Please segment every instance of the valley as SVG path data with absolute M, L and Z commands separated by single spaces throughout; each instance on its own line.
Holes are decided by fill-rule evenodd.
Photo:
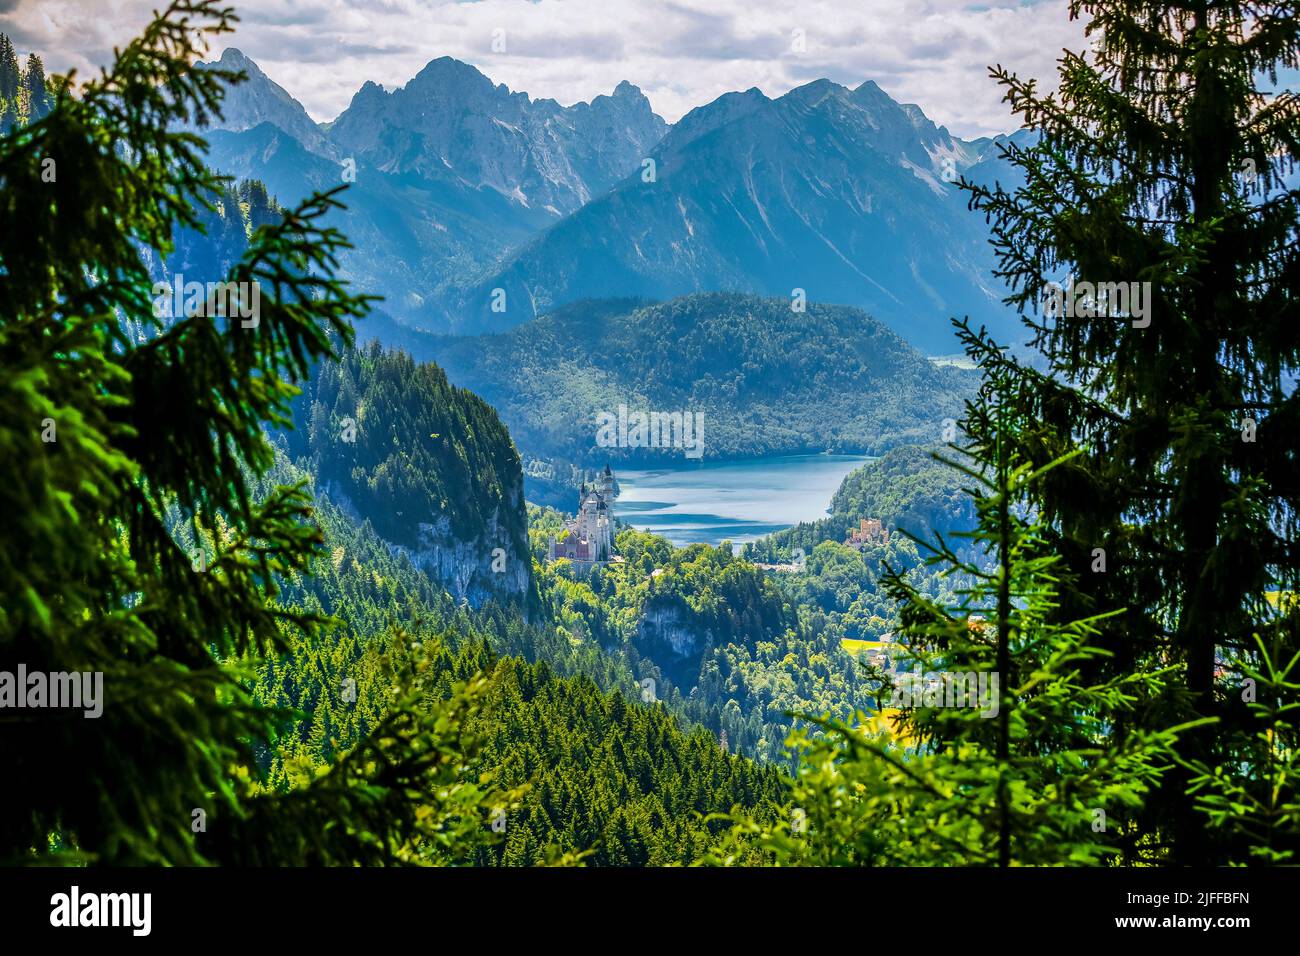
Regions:
M 522 865 L 555 852 L 596 847 L 593 863 L 691 861 L 714 844 L 718 833 L 675 823 L 667 763 L 647 778 L 640 756 L 619 748 L 583 785 L 602 798 L 580 806 L 573 797 L 578 755 L 648 731 L 636 711 L 648 704 L 685 738 L 665 745 L 673 761 L 734 759 L 742 788 L 689 797 L 696 807 L 726 808 L 722 793 L 770 818 L 789 762 L 786 739 L 815 713 L 842 719 L 875 709 L 878 680 L 864 671 L 857 649 L 889 635 L 896 608 L 880 582 L 888 567 L 904 570 L 928 595 L 951 600 L 955 584 L 927 573 L 914 546 L 901 537 L 850 547 L 847 529 L 868 517 L 898 518 L 885 487 L 856 492 L 885 456 L 893 483 L 934 473 L 926 453 L 976 388 L 974 371 L 928 361 L 912 340 L 937 341 L 887 308 L 888 319 L 809 293 L 696 276 L 678 287 L 621 279 L 600 287 L 616 297 L 548 292 L 501 280 L 500 311 L 476 307 L 454 278 L 560 236 L 600 201 L 631 202 L 622 174 L 643 152 L 657 156 L 668 189 L 681 151 L 755 112 L 823 110 L 855 124 L 877 109 L 897 123 L 890 146 L 906 152 L 911 135 L 945 138 L 872 88 L 811 87 L 778 104 L 747 94 L 663 128 L 634 88 L 569 111 L 494 87 L 471 67 L 443 58 L 395 93 L 366 86 L 340 121 L 312 135 L 292 98 L 235 50 L 216 66 L 245 69 L 251 77 L 210 139 L 216 166 L 250 178 L 233 192 L 240 216 L 261 222 L 298 190 L 325 187 L 339 164 L 357 167 L 339 222 L 359 245 L 343 266 L 353 280 L 387 294 L 370 315 L 352 322 L 357 344 L 316 369 L 293 405 L 292 426 L 276 434 L 275 482 L 309 481 L 326 538 L 317 578 L 285 582 L 282 600 L 333 615 L 346 628 L 328 644 L 295 649 L 288 686 L 268 671 L 259 687 L 264 699 L 312 713 L 266 759 L 271 779 L 293 789 L 298 765 L 326 766 L 379 714 L 337 707 L 328 685 L 354 679 L 358 695 L 371 695 L 382 664 L 434 651 L 434 676 L 477 666 L 495 672 L 492 711 L 527 729 L 524 738 L 491 743 L 485 759 L 502 768 L 501 783 L 531 784 L 504 842 L 477 861 Z M 580 487 L 609 462 L 618 481 L 607 561 L 554 560 L 552 542 L 578 507 Z M 240 254 L 244 231 L 229 229 L 234 205 L 202 235 L 185 229 L 163 270 L 199 275 Z M 690 449 L 629 440 L 625 418 L 639 412 L 677 414 L 696 425 Z M 591 695 L 609 694 L 608 714 L 561 740 L 544 729 Z M 904 171 L 900 202 L 948 203 L 939 179 Z M 602 164 L 573 159 L 586 122 L 631 140 L 596 150 Z M 565 767 L 542 781 L 515 768 L 519 760 Z M 509 700 L 526 687 L 547 696 L 520 709 Z M 432 231 L 402 221 L 417 210 L 437 224 Z M 890 203 L 876 196 L 869 214 L 889 215 Z M 697 291 L 718 284 L 767 292 Z M 975 164 L 977 149 L 951 153 Z M 592 274 L 620 274 L 593 262 Z M 664 262 L 657 276 L 682 271 Z
M 1297 222 L 1295 97 L 1252 90 L 1252 79 L 1295 63 L 1300 26 L 1264 10 L 1258 43 L 1231 4 L 1191 13 L 1126 3 L 1069 9 L 1096 40 L 1047 91 L 997 66 L 1007 123 L 970 126 L 950 104 L 932 115 L 999 135 L 958 136 L 880 84 L 922 95 L 896 61 L 837 56 L 839 45 L 762 35 L 743 57 L 719 14 L 711 80 L 627 60 L 596 23 L 569 46 L 493 29 L 483 69 L 445 53 L 483 49 L 393 37 L 340 49 L 299 39 L 262 66 L 230 41 L 240 17 L 210 0 L 175 0 L 86 80 L 46 73 L 29 24 L 0 38 L 0 331 L 7 417 L 0 425 L 0 649 L 6 672 L 95 675 L 93 722 L 25 706 L 0 716 L 9 771 L 24 786 L 0 790 L 0 864 L 88 867 L 649 866 L 1229 866 L 1300 861 L 1297 549 Z M 1142 288 L 1140 324 L 1069 307 L 1047 313 L 1041 293 L 1065 270 L 1073 287 Z M 440 30 L 499 5 L 454 4 Z M 0 11 L 6 32 L 35 8 L 20 0 Z M 496 82 L 488 73 L 544 87 L 556 100 Z M 959 16 L 1027 17 L 1023 3 Z M 336 104 L 325 123 L 302 105 Z

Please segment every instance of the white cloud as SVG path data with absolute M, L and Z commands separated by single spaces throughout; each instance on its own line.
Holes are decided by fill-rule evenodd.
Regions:
M 579 0 L 481 0 L 473 3 L 425 0 L 231 0 L 242 19 L 236 34 L 221 38 L 212 55 L 226 45 L 238 46 L 301 102 L 317 120 L 333 119 L 368 78 L 391 88 L 402 85 L 430 60 L 445 54 L 472 64 L 498 83 L 567 104 L 609 92 L 624 78 L 643 88 L 656 110 L 670 121 L 728 91 L 758 87 L 773 96 L 820 76 L 853 86 L 872 78 L 899 101 L 918 103 L 932 119 L 965 136 L 1005 131 L 1015 124 L 985 70 L 997 62 L 1052 86 L 1061 47 L 1082 47 L 1081 25 L 1068 21 L 1065 0 L 964 2 L 960 0 Z M 0 31 L 12 35 L 19 50 L 36 49 L 52 71 L 98 68 L 145 24 L 159 0 L 11 0 L 0 7 Z M 795 50 L 795 31 L 803 31 L 804 51 Z

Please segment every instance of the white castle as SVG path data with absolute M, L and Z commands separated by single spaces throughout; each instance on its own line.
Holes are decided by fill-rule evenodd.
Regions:
M 564 558 L 579 564 L 603 564 L 611 559 L 613 548 L 613 507 L 615 478 L 607 463 L 596 484 L 589 487 L 584 480 L 581 487 L 579 508 L 575 519 L 566 524 L 566 531 L 558 539 L 552 534 L 550 551 L 552 560 Z

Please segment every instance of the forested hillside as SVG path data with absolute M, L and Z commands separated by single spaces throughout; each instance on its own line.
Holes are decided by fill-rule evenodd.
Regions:
M 367 349 L 347 349 L 341 360 L 316 366 L 303 394 L 292 401 L 292 426 L 283 432 L 290 456 L 307 458 L 321 494 L 330 494 L 354 515 L 370 522 L 387 542 L 406 550 L 457 596 L 479 604 L 488 599 L 530 601 L 531 593 L 519 457 L 494 411 L 475 395 L 451 386 L 439 367 L 416 363 L 405 353 L 386 351 L 373 341 Z M 184 317 L 171 309 L 171 289 L 219 281 L 248 248 L 256 230 L 282 219 L 286 212 L 261 182 L 217 183 L 206 204 L 195 209 L 195 222 L 173 229 L 173 248 L 166 256 L 144 256 L 154 277 L 166 288 L 164 326 Z M 123 322 L 133 338 L 145 338 L 147 322 Z
M 784 561 L 795 548 L 803 548 L 806 555 L 824 541 L 844 542 L 850 530 L 857 528 L 862 519 L 879 519 L 883 529 L 892 534 L 900 531 L 924 538 L 930 532 L 970 531 L 975 525 L 975 506 L 965 489 L 974 485 L 971 478 L 937 458 L 958 460 L 962 457 L 953 450 L 937 446 L 904 445 L 887 451 L 879 460 L 860 467 L 847 475 L 832 498 L 829 517 L 795 526 L 746 545 L 744 553 L 755 561 Z M 960 547 L 962 542 L 956 539 L 953 544 Z
M 476 712 L 461 732 L 478 743 L 476 762 L 465 777 L 487 773 L 499 793 L 519 791 L 518 799 L 492 807 L 501 839 L 496 844 L 464 847 L 463 863 L 529 866 L 557 859 L 563 853 L 581 854 L 588 865 L 687 865 L 716 843 L 725 825 L 704 823 L 704 816 L 743 807 L 763 817 L 776 817 L 785 795 L 779 773 L 720 750 L 713 735 L 703 730 L 686 733 L 664 707 L 629 703 L 620 691 L 604 692 L 587 676 L 560 678 L 548 664 L 496 656 L 482 644 L 466 643 L 457 652 L 429 637 L 424 694 L 433 701 L 450 696 L 452 682 L 483 674 L 487 685 Z M 392 631 L 357 646 L 345 641 L 317 653 L 305 652 L 267 677 L 276 683 L 260 692 L 268 703 L 304 707 L 312 716 L 282 738 L 268 761 L 271 781 L 289 788 L 355 745 L 385 715 L 385 659 L 421 658 L 426 646 Z M 312 679 L 322 665 L 357 680 L 355 705 L 339 699 L 350 685 L 327 685 Z
M 769 575 L 724 548 L 696 545 L 676 550 L 662 538 L 628 529 L 617 534 L 616 545 L 622 561 L 578 573 L 566 561 L 538 565 L 539 586 L 547 613 L 576 640 L 593 641 L 629 660 L 643 680 L 652 677 L 655 696 L 688 719 L 726 737 L 728 749 L 768 760 L 782 760 L 787 733 L 800 722 L 791 714 L 830 715 L 844 719 L 873 700 L 852 656 L 841 649 L 839 629 L 828 628 L 823 615 L 809 614 L 788 598 Z M 537 554 L 557 522 L 536 510 L 532 533 Z
M 702 816 L 742 806 L 767 818 L 776 813 L 785 788 L 776 772 L 722 752 L 713 733 L 685 726 L 681 705 L 644 703 L 626 656 L 547 625 L 527 624 L 517 609 L 492 607 L 477 611 L 463 607 L 401 553 L 394 555 L 367 522 L 359 524 L 318 494 L 315 518 L 324 533 L 322 553 L 310 574 L 284 581 L 279 600 L 296 611 L 329 615 L 336 623 L 322 639 L 299 641 L 285 658 L 264 663 L 253 686 L 262 703 L 298 712 L 260 752 L 268 785 L 291 792 L 357 746 L 387 715 L 395 673 L 418 670 L 426 703 L 451 698 L 453 683 L 484 675 L 484 690 L 460 729 L 464 741 L 475 741 L 475 761 L 461 776 L 467 784 L 486 773 L 499 797 L 499 841 L 471 841 L 459 849 L 461 863 L 531 865 L 589 850 L 586 863 L 598 865 L 687 864 L 718 841 L 721 823 L 705 824 Z M 268 485 L 312 479 L 282 458 L 266 479 Z
M 714 733 L 692 726 L 681 699 L 645 700 L 639 675 L 654 673 L 630 648 L 603 648 L 596 639 L 557 627 L 553 621 L 525 622 L 520 608 L 492 605 L 475 610 L 460 603 L 402 551 L 394 552 L 368 521 L 357 521 L 318 491 L 315 476 L 287 460 L 282 435 L 275 466 L 256 483 L 259 490 L 304 483 L 317 502 L 312 519 L 323 535 L 319 556 L 306 574 L 288 576 L 280 582 L 277 604 L 293 614 L 316 615 L 331 622 L 318 637 L 295 639 L 288 654 L 262 663 L 251 686 L 257 700 L 287 716 L 256 752 L 268 788 L 290 794 L 306 786 L 383 725 L 393 703 L 393 688 L 414 681 L 420 689 L 415 706 L 432 711 L 454 697 L 453 684 L 481 680 L 482 687 L 458 726 L 460 745 L 474 757 L 456 776 L 467 787 L 490 780 L 483 793 L 490 816 L 487 832 L 445 850 L 453 863 L 528 865 L 579 858 L 592 865 L 687 864 L 717 844 L 726 826 L 702 818 L 740 806 L 769 820 L 778 813 L 786 786 L 777 771 L 723 752 Z M 182 544 L 193 552 L 194 544 L 183 527 L 176 530 Z
M 789 300 L 730 294 L 699 294 L 657 304 L 611 301 L 577 303 L 502 335 L 430 340 L 429 353 L 457 384 L 475 391 L 498 409 L 520 448 L 531 454 L 593 464 L 614 461 L 660 463 L 681 450 L 596 447 L 596 414 L 619 410 L 701 412 L 704 416 L 704 455 L 712 459 L 824 451 L 877 454 L 898 443 L 939 441 L 945 419 L 956 419 L 976 380 L 969 371 L 935 367 L 894 333 L 858 309 L 815 303 L 798 312 Z
M 492 597 L 526 599 L 531 587 L 520 461 L 509 436 L 493 409 L 472 393 L 451 386 L 442 370 L 372 343 L 367 349 L 349 350 L 339 362 L 322 365 L 295 404 L 295 429 L 288 433 L 290 454 L 307 456 L 323 490 L 373 525 L 382 537 L 406 550 L 458 596 L 478 604 Z

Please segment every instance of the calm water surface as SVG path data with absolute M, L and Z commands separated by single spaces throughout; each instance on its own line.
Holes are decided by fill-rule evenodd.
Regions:
M 616 472 L 620 490 L 615 506 L 617 516 L 632 526 L 664 536 L 677 546 L 701 541 L 715 545 L 726 539 L 739 544 L 789 526 L 825 516 L 833 495 L 846 475 L 872 458 L 846 455 L 808 455 L 752 459 L 671 467 L 662 469 Z

